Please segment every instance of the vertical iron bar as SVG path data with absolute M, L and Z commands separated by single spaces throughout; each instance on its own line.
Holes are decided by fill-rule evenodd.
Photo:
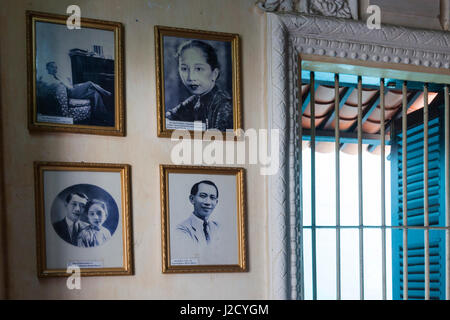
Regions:
M 402 191 L 403 195 L 402 199 L 403 209 L 402 216 L 403 214 L 403 282 L 403 294 L 404 300 L 408 300 L 408 232 L 407 209 L 407 83 L 408 82 L 404 81 L 402 91 L 403 95 L 402 116 L 402 183 Z
M 428 116 L 429 118 L 428 109 L 428 86 L 426 83 L 424 86 L 424 105 L 423 109 L 424 121 L 424 223 L 425 229 L 424 227 L 425 236 L 424 234 L 425 250 L 425 300 L 430 300 L 430 272 L 429 249 L 429 212 L 428 189 L 428 175 L 429 177 L 428 168 L 429 170 L 428 161 Z
M 340 251 L 340 186 L 340 142 L 339 119 L 339 107 L 340 103 L 339 98 L 339 75 L 335 73 L 335 181 L 336 203 L 336 265 L 336 294 L 337 300 L 341 300 L 341 274 Z
M 381 128 L 380 126 L 381 144 L 381 151 L 380 155 L 381 159 L 381 210 L 382 240 L 381 238 L 382 244 L 382 299 L 386 301 L 386 224 L 385 201 L 385 100 L 384 83 L 384 79 L 381 79 L 380 84 L 380 120 Z
M 449 95 L 449 89 L 448 85 L 445 85 L 444 90 L 445 112 L 445 119 L 444 123 L 445 127 L 445 194 L 446 202 L 445 200 L 446 212 L 446 252 L 446 300 L 450 300 L 450 228 L 450 164 L 450 118 Z
M 297 273 L 300 284 L 297 284 L 298 291 L 297 295 L 300 300 L 304 300 L 304 289 L 305 285 L 304 278 L 304 258 L 303 251 L 304 253 L 303 238 L 303 153 L 302 149 L 303 145 L 303 132 L 302 123 L 303 113 L 302 106 L 303 104 L 301 68 L 301 63 L 299 60 L 299 68 L 300 66 L 299 75 L 299 103 L 298 108 L 300 116 L 298 123 L 299 129 L 299 191 L 299 222 L 298 220 L 299 228 L 299 250 L 297 250 L 299 257 L 299 269 Z
M 310 81 L 310 89 L 311 95 L 310 104 L 311 116 L 310 120 L 311 132 L 311 192 L 311 224 L 312 228 L 311 232 L 312 238 L 312 270 L 313 292 L 313 300 L 317 300 L 317 280 L 316 251 L 316 225 L 315 190 L 315 124 L 315 76 L 314 72 L 311 72 Z
M 358 114 L 357 125 L 358 147 L 358 192 L 359 214 L 359 252 L 360 274 L 360 299 L 364 301 L 364 276 L 363 235 L 363 206 L 362 165 L 362 80 L 361 76 L 358 76 Z

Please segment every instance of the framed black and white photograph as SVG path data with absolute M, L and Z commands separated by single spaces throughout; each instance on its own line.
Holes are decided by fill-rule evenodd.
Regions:
M 77 266 L 83 275 L 129 275 L 133 273 L 132 266 L 130 211 L 130 165 L 114 164 L 63 163 L 35 162 L 35 178 L 38 272 L 38 277 L 57 276 L 68 276 L 67 268 Z
M 232 131 L 242 129 L 241 116 L 239 35 L 235 34 L 155 26 L 155 39 L 158 133 L 158 137 L 170 137 L 174 130 L 189 130 L 191 133 L 195 131 L 217 130 L 221 132 Z
M 162 252 L 163 273 L 190 272 L 247 272 L 244 170 L 243 168 L 206 167 L 189 166 L 160 165 L 161 185 Z
M 80 22 L 80 28 L 69 28 L 66 23 L 68 16 L 27 11 L 28 100 L 29 108 L 28 114 L 29 130 L 34 131 L 58 131 L 121 136 L 125 136 L 124 85 L 123 63 L 124 65 L 123 27 L 121 23 L 82 18 Z

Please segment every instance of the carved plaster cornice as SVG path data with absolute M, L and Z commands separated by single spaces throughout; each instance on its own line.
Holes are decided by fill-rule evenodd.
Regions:
M 304 15 L 279 14 L 280 22 L 285 26 L 293 44 L 299 53 L 315 54 L 325 56 L 354 59 L 363 61 L 401 63 L 408 65 L 450 69 L 450 33 L 441 31 L 422 30 L 390 25 L 382 25 L 381 29 L 369 29 L 364 22 L 332 18 Z
M 428 67 L 436 71 L 444 70 L 448 74 L 450 67 L 450 33 L 441 31 L 421 30 L 402 27 L 382 25 L 381 29 L 368 29 L 365 23 L 346 19 L 287 13 L 267 13 L 267 55 L 268 107 L 269 129 L 278 129 L 280 134 L 280 169 L 276 175 L 269 177 L 269 203 L 270 299 L 298 299 L 303 297 L 302 251 L 301 213 L 301 191 L 299 183 L 300 171 L 301 147 L 298 137 L 301 129 L 301 116 L 298 111 L 299 100 L 297 83 L 299 66 L 299 55 L 304 54 L 326 57 L 346 58 L 348 63 L 365 61 L 370 62 L 388 62 L 393 65 Z
M 259 0 L 256 5 L 261 9 L 267 12 L 289 12 L 294 13 L 294 12 L 324 16 L 327 16 L 358 20 L 358 0 Z

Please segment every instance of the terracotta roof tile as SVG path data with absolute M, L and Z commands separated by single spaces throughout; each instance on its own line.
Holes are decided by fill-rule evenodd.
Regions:
M 318 85 L 315 94 L 315 124 L 318 129 L 326 131 L 334 131 L 336 120 L 334 116 L 334 87 L 322 85 Z M 379 103 L 379 89 L 363 88 L 362 93 L 362 107 L 365 120 L 362 125 L 363 133 L 374 134 L 379 133 L 380 127 L 381 110 Z M 358 90 L 353 90 L 341 107 L 340 112 L 339 128 L 341 132 L 349 131 L 356 132 L 358 96 Z M 402 103 L 402 91 L 386 88 L 385 99 L 385 115 L 386 125 L 401 111 Z M 319 152 L 334 152 L 334 142 L 317 142 L 316 149 Z M 306 129 L 310 129 L 310 115 L 311 117 L 310 103 L 304 110 L 302 118 L 302 127 Z M 410 101 L 409 113 L 424 107 L 423 106 L 423 92 L 414 101 Z M 344 152 L 352 154 L 357 154 L 357 144 L 347 143 L 340 149 Z M 309 93 L 309 84 L 303 84 L 301 89 L 304 100 Z M 429 105 L 437 95 L 437 93 L 429 92 Z M 408 91 L 408 99 L 413 99 L 416 95 L 415 91 Z M 379 146 L 371 152 L 379 153 Z M 340 93 L 342 97 L 344 87 L 340 87 Z M 305 142 L 302 146 L 305 147 Z

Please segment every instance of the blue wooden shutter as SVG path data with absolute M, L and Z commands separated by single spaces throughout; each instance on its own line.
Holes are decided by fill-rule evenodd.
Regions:
M 423 111 L 422 109 L 408 115 L 407 146 L 407 204 L 408 226 L 424 226 L 424 193 L 423 172 L 424 168 L 423 155 Z M 444 169 L 444 142 L 443 113 L 441 108 L 430 106 L 429 129 L 429 226 L 445 226 Z M 425 299 L 425 289 L 424 231 L 409 229 L 408 234 L 408 299 Z M 402 157 L 402 138 L 401 119 L 394 123 L 392 130 L 391 149 L 392 217 L 392 226 L 403 226 Z M 445 230 L 430 230 L 430 299 L 445 299 Z M 403 237 L 401 229 L 392 229 L 392 253 L 393 299 L 403 299 Z

